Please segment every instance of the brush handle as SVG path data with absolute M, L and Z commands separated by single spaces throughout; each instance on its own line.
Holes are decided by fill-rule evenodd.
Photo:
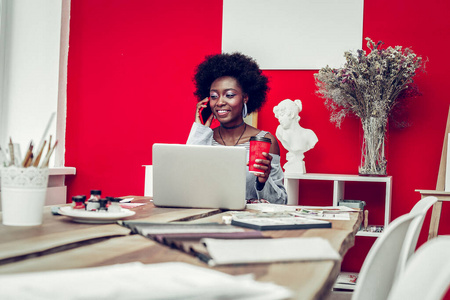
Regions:
M 367 231 L 368 225 L 368 212 L 369 214 L 368 210 L 365 210 L 364 213 L 364 230 Z

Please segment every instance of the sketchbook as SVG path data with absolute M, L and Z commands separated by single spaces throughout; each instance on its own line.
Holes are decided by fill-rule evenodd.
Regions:
M 247 231 L 242 228 L 230 225 L 211 222 L 212 223 L 191 223 L 189 224 L 181 222 L 161 223 L 134 221 L 119 221 L 119 224 L 130 229 L 132 233 L 141 235 L 162 244 L 181 251 L 196 257 L 205 262 L 209 261 L 209 255 L 205 247 L 201 242 L 203 238 L 226 239 L 268 239 L 258 231 Z
M 309 238 L 288 238 L 266 239 L 231 240 L 213 239 L 201 239 L 206 246 L 210 259 L 206 261 L 210 266 L 233 264 L 262 263 L 287 262 L 290 261 L 311 261 L 334 260 L 340 260 L 341 258 L 339 254 L 330 244 L 326 239 L 315 237 Z
M 231 225 L 254 229 L 259 231 L 270 230 L 286 230 L 320 228 L 332 228 L 332 223 L 328 221 L 308 218 L 299 216 L 293 212 L 284 212 L 266 213 L 262 212 L 256 213 L 246 213 L 237 213 L 233 215 Z

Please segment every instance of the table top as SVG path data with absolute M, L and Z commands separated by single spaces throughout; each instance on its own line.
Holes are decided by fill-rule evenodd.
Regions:
M 183 262 L 207 268 L 211 268 L 193 256 L 158 243 L 140 235 L 131 235 L 129 229 L 116 224 L 95 224 L 77 223 L 64 216 L 55 216 L 51 214 L 51 207 L 45 207 L 42 226 L 19 227 L 0 225 L 0 274 L 9 274 L 27 272 L 92 267 L 139 261 L 145 264 L 176 261 Z M 273 282 L 291 289 L 296 295 L 295 299 L 323 299 L 329 292 L 340 270 L 340 261 L 325 260 L 317 262 L 299 262 L 218 266 L 212 269 L 234 275 L 253 273 L 257 281 Z M 343 256 L 353 246 L 356 233 L 362 220 L 362 213 L 351 213 L 350 221 L 332 220 L 332 228 L 300 230 L 263 231 L 263 235 L 274 238 L 289 237 L 322 237 L 328 240 L 333 248 Z M 134 198 L 133 202 L 142 202 L 147 204 L 131 209 L 137 213 L 125 219 L 158 222 L 182 221 L 187 222 L 221 222 L 222 216 L 227 213 L 217 209 L 199 209 L 155 207 L 148 197 L 127 196 Z

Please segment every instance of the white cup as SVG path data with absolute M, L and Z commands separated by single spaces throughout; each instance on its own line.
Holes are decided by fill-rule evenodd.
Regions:
M 34 226 L 42 224 L 43 210 L 45 203 L 49 172 L 47 167 L 40 169 L 35 167 L 21 168 L 12 166 L 1 168 L 1 190 L 2 212 L 2 221 L 4 225 L 15 226 Z

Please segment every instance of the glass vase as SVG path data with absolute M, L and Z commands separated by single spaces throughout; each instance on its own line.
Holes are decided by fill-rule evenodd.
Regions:
M 387 167 L 386 150 L 385 152 L 387 136 L 386 134 L 387 126 L 387 119 L 378 117 L 370 117 L 361 121 L 362 125 L 362 136 L 361 159 L 361 163 L 359 167 L 359 174 L 367 176 L 387 176 Z

